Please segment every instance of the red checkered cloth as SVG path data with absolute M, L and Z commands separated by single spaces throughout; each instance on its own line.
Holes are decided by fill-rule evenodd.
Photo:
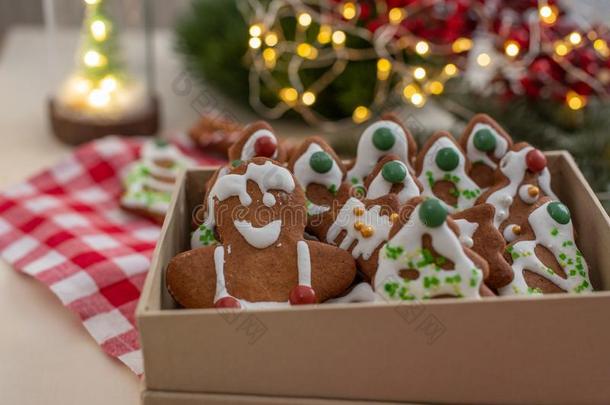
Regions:
M 63 303 L 80 317 L 85 327 L 106 353 L 119 359 L 139 376 L 143 371 L 138 332 L 136 328 L 134 313 L 161 227 L 146 219 L 126 213 L 118 206 L 122 192 L 121 175 L 129 164 L 138 159 L 143 139 L 108 137 L 81 147 L 56 166 L 0 193 L 0 256 L 17 270 L 31 275 L 49 287 Z M 221 160 L 199 154 L 180 144 L 182 150 L 202 164 L 221 164 Z

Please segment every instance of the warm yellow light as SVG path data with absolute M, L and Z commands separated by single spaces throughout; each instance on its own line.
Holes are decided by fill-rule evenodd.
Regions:
M 428 87 L 428 91 L 432 94 L 437 95 L 441 94 L 444 90 L 444 86 L 442 82 L 438 81 L 433 81 L 429 83 Z
M 390 23 L 395 24 L 399 24 L 406 16 L 406 12 L 401 8 L 396 8 L 398 7 L 390 9 L 388 16 Z
M 104 41 L 107 37 L 107 30 L 106 25 L 102 20 L 97 20 L 93 22 L 92 23 L 90 27 L 93 36 L 96 41 Z
M 545 23 L 550 25 L 555 23 L 556 21 L 558 12 L 556 7 L 555 6 L 543 5 L 543 6 L 539 8 L 539 15 L 541 20 Z
M 491 63 L 491 57 L 486 53 L 481 53 L 477 56 L 476 60 L 478 64 L 482 67 L 486 67 L 490 65 Z
M 326 25 L 321 25 L 319 31 L 317 38 L 317 41 L 321 44 L 326 44 L 330 42 L 331 40 L 332 33 L 332 29 L 330 26 Z
M 609 49 L 606 41 L 602 39 L 596 39 L 593 44 L 594 48 L 600 55 L 604 57 L 608 57 L 610 55 L 610 51 Z
M 569 36 L 568 38 L 569 42 L 573 45 L 579 45 L 582 41 L 582 37 L 580 33 L 576 32 L 572 32 Z
M 262 26 L 261 24 L 254 24 L 250 26 L 249 31 L 250 36 L 254 37 L 258 37 L 261 36 L 263 31 Z
M 560 56 L 564 56 L 568 54 L 569 50 L 570 50 L 566 44 L 560 41 L 557 41 L 555 44 L 555 53 Z
M 540 7 L 539 11 L 539 15 L 544 18 L 547 18 L 551 16 L 552 14 L 552 9 L 547 5 L 543 5 L 545 6 Z
M 458 71 L 457 66 L 451 63 L 446 65 L 445 66 L 443 70 L 446 75 L 450 77 L 455 75 L 457 72 Z
M 520 48 L 519 43 L 513 40 L 509 40 L 505 42 L 504 47 L 505 52 L 507 56 L 511 57 L 515 57 L 519 54 L 520 50 Z
M 112 92 L 116 90 L 118 86 L 118 82 L 116 78 L 111 75 L 108 75 L 101 80 L 100 85 L 101 89 L 108 93 Z
M 286 87 L 288 88 L 282 88 L 280 91 L 280 98 L 287 103 L 294 103 L 298 98 L 298 94 L 297 90 L 291 87 Z
M 303 12 L 298 15 L 298 22 L 301 26 L 306 27 L 307 27 L 311 24 L 312 20 L 312 17 L 307 13 Z
M 306 43 L 302 43 L 297 46 L 297 54 L 301 57 L 310 59 L 314 59 L 316 58 L 318 53 L 316 48 L 312 47 L 310 44 Z
M 377 68 L 378 70 L 383 72 L 387 72 L 391 70 L 392 66 L 391 62 L 388 59 L 384 58 L 380 58 L 377 62 Z
M 369 119 L 371 115 L 370 111 L 367 107 L 363 106 L 359 106 L 354 109 L 352 117 L 353 121 L 358 124 L 363 122 Z
M 345 43 L 346 37 L 345 33 L 343 31 L 337 30 L 339 31 L 335 31 L 332 35 L 332 39 L 333 43 L 337 45 L 341 45 Z
M 413 74 L 414 78 L 418 80 L 421 80 L 425 78 L 426 76 L 426 72 L 424 68 L 422 67 L 418 67 L 414 69 Z
M 86 3 L 90 5 L 94 5 L 98 3 L 99 3 L 100 0 L 85 0 Z
M 304 105 L 310 106 L 314 104 L 316 100 L 316 97 L 314 93 L 310 91 L 305 91 L 307 92 L 304 92 L 301 98 L 302 101 Z
M 261 39 L 257 37 L 251 37 L 249 41 L 249 46 L 253 49 L 257 49 L 261 47 L 262 43 Z
M 90 91 L 91 87 L 91 82 L 87 79 L 80 77 L 75 77 L 72 81 L 71 88 L 77 93 L 82 94 L 86 94 Z
M 86 65 L 90 67 L 98 67 L 103 65 L 106 63 L 106 59 L 103 55 L 96 51 L 92 50 L 85 52 L 83 60 L 85 64 Z
M 412 96 L 418 92 L 420 90 L 419 89 L 416 85 L 411 83 L 411 84 L 406 85 L 403 89 L 403 94 L 405 98 L 405 99 L 410 100 Z
M 108 93 L 104 91 L 99 89 L 94 89 L 89 95 L 87 99 L 89 104 L 94 107 L 99 108 L 103 107 L 109 103 L 110 97 Z
M 424 55 L 428 53 L 430 48 L 427 42 L 425 41 L 418 41 L 415 47 L 416 54 L 417 53 L 420 55 Z
M 566 97 L 566 102 L 569 108 L 573 110 L 577 110 L 581 109 L 586 106 L 587 101 L 585 97 L 571 90 L 567 92 Z
M 346 2 L 343 6 L 342 10 L 342 14 L 343 16 L 346 20 L 350 20 L 354 18 L 355 17 L 357 13 L 357 9 L 354 3 L 350 2 Z
M 265 43 L 266 45 L 271 47 L 275 46 L 278 42 L 278 36 L 274 32 L 270 32 L 266 34 L 265 39 Z
M 472 40 L 468 38 L 462 37 L 461 37 L 457 39 L 452 43 L 452 51 L 455 53 L 459 53 L 467 51 L 471 49 L 472 47 Z
M 417 107 L 421 107 L 425 104 L 426 100 L 422 93 L 416 93 L 412 95 L 410 99 L 411 103 Z
M 266 48 L 262 53 L 263 58 L 265 62 L 265 65 L 267 68 L 271 68 L 275 67 L 276 59 L 276 54 L 275 50 L 270 48 Z

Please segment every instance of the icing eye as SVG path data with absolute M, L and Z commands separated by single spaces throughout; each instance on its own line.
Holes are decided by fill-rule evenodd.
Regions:
M 553 220 L 554 220 L 560 224 L 564 225 L 569 223 L 571 219 L 571 215 L 569 209 L 565 205 L 558 201 L 554 201 L 547 205 L 547 211 Z
M 474 135 L 473 142 L 475 147 L 479 150 L 485 152 L 489 152 L 494 150 L 496 146 L 496 139 L 491 130 L 484 128 L 486 129 L 479 129 Z
M 382 151 L 386 151 L 392 148 L 395 142 L 395 136 L 389 128 L 382 127 L 377 129 L 374 133 L 372 139 L 374 145 L 377 149 Z
M 322 174 L 327 172 L 331 170 L 333 164 L 333 160 L 331 158 L 328 153 L 321 151 L 317 151 L 311 155 L 309 162 L 310 167 L 316 172 Z
M 240 166 L 243 162 L 242 160 L 238 159 L 231 161 L 231 166 L 234 168 Z
M 430 198 L 421 203 L 419 211 L 419 218 L 427 227 L 436 228 L 442 225 L 446 221 L 447 215 L 447 210 L 443 206 L 438 199 Z
M 545 168 L 547 163 L 546 158 L 542 152 L 537 149 L 533 149 L 527 153 L 526 158 L 525 157 L 527 168 L 534 173 L 541 172 Z
M 398 161 L 392 161 L 385 163 L 382 169 L 382 175 L 385 180 L 389 182 L 394 184 L 403 182 L 407 174 L 405 166 Z
M 436 156 L 435 161 L 438 167 L 445 171 L 450 171 L 455 169 L 459 164 L 459 155 L 453 148 L 447 147 L 439 150 Z
M 276 150 L 276 142 L 272 137 L 268 136 L 262 136 L 256 140 L 254 145 L 254 149 L 256 156 L 266 157 L 271 158 L 274 154 Z

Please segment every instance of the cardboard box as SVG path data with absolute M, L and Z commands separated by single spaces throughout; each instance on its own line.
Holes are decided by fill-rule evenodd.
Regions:
M 212 170 L 190 170 L 182 176 L 158 245 L 137 311 L 146 374 L 144 404 L 255 403 L 330 403 L 332 399 L 359 400 L 472 403 L 607 403 L 610 399 L 610 291 L 610 249 L 610 221 L 568 152 L 547 153 L 555 191 L 572 212 L 580 246 L 590 267 L 590 276 L 596 292 L 584 295 L 556 294 L 539 298 L 441 299 L 423 303 L 341 304 L 230 312 L 214 310 L 176 309 L 164 286 L 164 271 L 169 260 L 176 254 L 189 248 L 189 230 L 192 212 L 203 200 L 203 187 Z

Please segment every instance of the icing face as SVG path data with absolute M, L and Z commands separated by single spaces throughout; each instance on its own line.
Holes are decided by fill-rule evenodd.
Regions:
M 351 253 L 354 258 L 362 257 L 364 260 L 368 260 L 379 245 L 387 240 L 393 224 L 390 218 L 386 215 L 380 215 L 381 206 L 375 205 L 367 209 L 361 201 L 351 196 L 342 207 L 335 221 L 328 230 L 326 237 L 326 241 L 331 244 L 334 244 L 341 231 L 346 231 L 345 237 L 338 246 L 346 251 L 355 241 L 356 243 Z
M 406 164 L 398 160 L 387 162 L 371 182 L 367 190 L 366 199 L 376 199 L 381 197 L 390 193 L 393 184 L 403 184 L 403 189 L 397 195 L 400 203 L 402 204 L 412 198 L 420 195 L 420 191 L 411 174 Z
M 243 145 L 240 160 L 246 161 L 258 156 L 268 157 L 272 159 L 276 159 L 278 154 L 277 147 L 277 139 L 273 133 L 266 129 L 259 129 L 252 134 Z
M 395 122 L 390 120 L 381 120 L 370 125 L 363 133 L 358 144 L 356 161 L 353 167 L 347 174 L 347 178 L 352 185 L 362 185 L 364 177 L 371 173 L 378 160 L 384 156 L 390 154 L 396 154 L 402 162 L 409 164 L 407 136 L 401 126 Z
M 551 201 L 542 205 L 531 213 L 528 220 L 535 234 L 535 240 L 520 241 L 508 247 L 507 251 L 511 254 L 513 261 L 512 267 L 514 274 L 513 282 L 499 289 L 499 295 L 536 294 L 541 292 L 528 286 L 524 276 L 524 270 L 530 271 L 550 281 L 563 290 L 572 293 L 578 293 L 592 291 L 588 273 L 588 267 L 582 254 L 575 245 L 572 223 L 569 212 L 564 205 L 556 201 Z M 539 244 L 552 252 L 560 266 L 568 278 L 563 278 L 548 267 L 536 256 L 535 248 Z
M 496 170 L 497 164 L 487 155 L 491 152 L 496 159 L 501 159 L 507 153 L 508 147 L 508 141 L 503 137 L 490 125 L 483 123 L 478 123 L 474 125 L 471 133 L 468 138 L 466 151 L 468 159 L 473 162 L 481 162 L 490 167 Z
M 449 138 L 444 137 L 440 137 L 431 146 L 424 157 L 421 174 L 419 179 L 423 186 L 422 196 L 435 197 L 433 190 L 435 184 L 439 181 L 448 181 L 454 184 L 454 192 L 457 199 L 456 205 L 452 207 L 447 204 L 445 204 L 450 212 L 457 212 L 472 207 L 480 194 L 481 190 L 475 182 L 467 175 L 465 170 L 466 160 L 459 149 Z
M 261 227 L 255 227 L 248 221 L 243 221 L 235 220 L 234 225 L 243 238 L 251 245 L 259 249 L 264 249 L 274 244 L 278 240 L 281 230 L 282 224 L 282 220 L 275 220 Z

